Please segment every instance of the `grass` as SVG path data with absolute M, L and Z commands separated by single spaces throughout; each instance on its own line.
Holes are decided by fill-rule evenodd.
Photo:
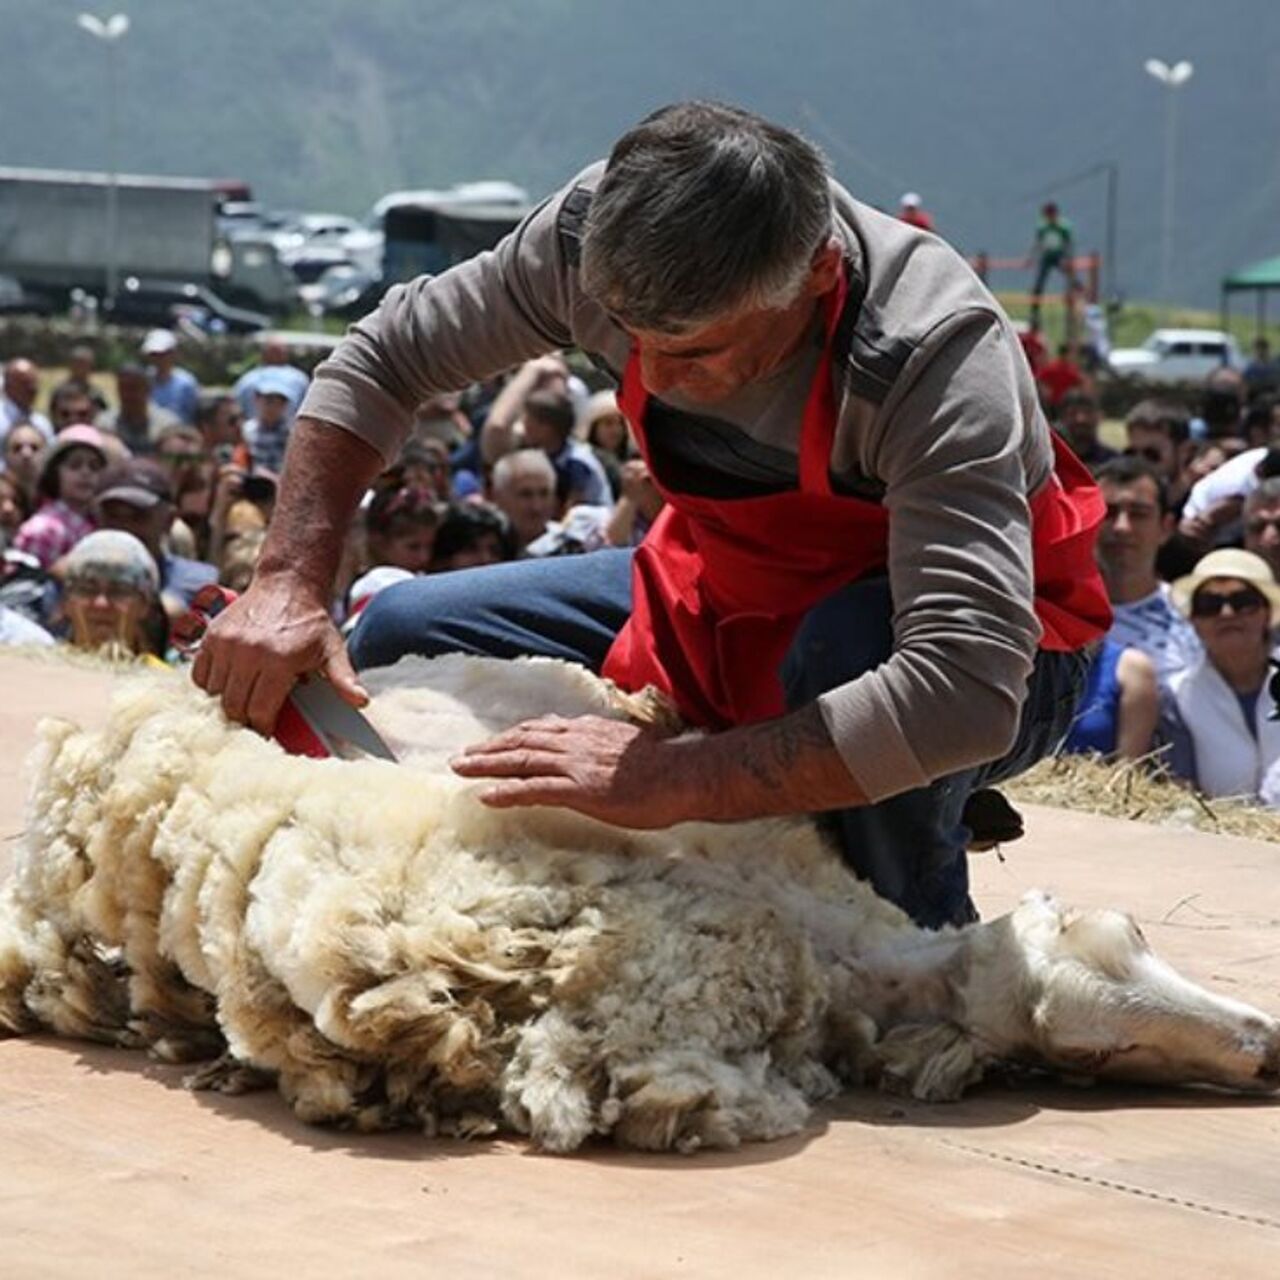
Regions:
M 1177 306 L 1170 309 L 1148 302 L 1124 303 L 1109 316 L 1109 331 L 1113 347 L 1122 348 L 1137 347 L 1158 327 L 1222 329 L 1221 312 Z M 1247 357 L 1257 332 L 1252 302 L 1246 307 L 1238 300 L 1228 315 L 1227 328 L 1236 338 Z M 1047 344 L 1054 348 L 1063 340 L 1065 311 L 1059 294 L 1045 295 L 1042 307 L 1042 330 Z M 997 293 L 997 297 L 1012 319 L 1026 321 L 1029 317 L 1029 307 L 1024 294 Z M 1263 334 L 1269 338 L 1273 351 L 1280 350 L 1280 316 L 1264 327 Z

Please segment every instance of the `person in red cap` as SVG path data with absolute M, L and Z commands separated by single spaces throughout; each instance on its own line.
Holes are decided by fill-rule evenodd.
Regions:
M 493 252 L 393 289 L 317 370 L 293 432 L 274 518 L 251 590 L 212 624 L 193 675 L 233 716 L 267 732 L 296 677 L 320 669 L 352 703 L 366 697 L 352 668 L 388 664 L 406 653 L 542 654 L 582 662 L 630 689 L 656 685 L 704 735 L 674 737 L 596 717 L 531 722 L 470 750 L 454 766 L 491 806 L 559 805 L 629 828 L 821 811 L 849 865 L 927 926 L 970 920 L 964 815 L 970 793 L 1041 758 L 1065 735 L 1083 679 L 1083 648 L 1106 631 L 1111 616 L 1092 550 L 1105 507 L 1088 473 L 1047 425 L 1009 319 L 953 248 L 855 200 L 833 181 L 822 153 L 797 134 L 735 107 L 694 101 L 656 111 L 535 211 Z M 395 457 L 421 401 L 573 344 L 619 384 L 618 402 L 665 504 L 641 546 L 420 576 L 380 592 L 363 612 L 346 653 L 328 615 L 329 594 L 349 521 L 372 478 Z

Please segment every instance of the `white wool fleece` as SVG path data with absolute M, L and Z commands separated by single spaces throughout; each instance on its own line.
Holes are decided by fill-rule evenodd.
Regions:
M 237 1061 L 274 1073 L 300 1115 L 371 1126 L 412 1121 L 435 1131 L 479 1131 L 502 1123 L 532 1134 L 548 1149 L 565 1150 L 602 1131 L 641 1146 L 723 1145 L 792 1131 L 835 1082 L 815 1056 L 828 983 L 812 949 L 825 928 L 849 937 L 849 901 L 864 896 L 891 929 L 902 913 L 862 892 L 803 822 L 768 821 L 729 829 L 696 823 L 661 833 L 624 832 L 562 810 L 487 810 L 445 763 L 462 747 L 534 714 L 650 714 L 583 670 L 545 660 L 508 664 L 456 657 L 371 673 L 372 716 L 402 762 L 302 760 L 223 720 L 215 704 L 177 676 L 153 673 L 130 681 L 117 697 L 109 727 L 97 734 L 46 725 L 32 793 L 33 822 L 6 905 L 10 923 L 0 942 L 0 980 L 11 1025 L 31 1016 L 66 1033 L 156 1043 L 171 1057 L 204 1055 L 219 1034 Z M 77 985 L 46 980 L 87 937 L 94 1003 Z

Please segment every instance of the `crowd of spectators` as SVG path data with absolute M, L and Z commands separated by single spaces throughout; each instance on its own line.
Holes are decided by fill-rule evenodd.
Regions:
M 1280 620 L 1280 366 L 1268 366 L 1269 349 L 1260 343 L 1247 376 L 1223 367 L 1209 376 L 1191 408 L 1176 400 L 1143 399 L 1126 414 L 1119 449 L 1101 439 L 1102 413 L 1087 374 L 1055 399 L 1056 386 L 1041 382 L 1042 399 L 1050 419 L 1097 478 L 1107 510 L 1096 550 L 1116 618 L 1109 635 L 1092 653 L 1081 710 L 1064 749 L 1130 760 L 1152 759 L 1208 796 L 1242 797 L 1280 808 L 1280 678 L 1272 692 L 1272 673 L 1280 669 L 1275 630 Z
M 1175 400 L 1143 399 L 1125 417 L 1122 440 L 1104 441 L 1102 412 L 1089 374 L 1066 348 L 1050 360 L 1032 333 L 1026 344 L 1049 420 L 1096 475 L 1107 509 L 1097 553 L 1115 612 L 1114 628 L 1092 655 L 1081 710 L 1065 749 L 1136 760 L 1158 755 L 1172 772 L 1211 795 L 1240 794 L 1280 806 L 1280 711 L 1268 685 L 1280 663 L 1271 634 L 1280 617 L 1280 374 L 1263 344 L 1245 375 L 1219 369 L 1202 386 L 1195 412 Z M 99 373 L 89 347 L 68 351 L 65 376 L 47 389 L 33 361 L 17 357 L 4 366 L 0 416 L 0 642 L 107 645 L 154 661 L 177 661 L 168 630 L 206 582 L 244 591 L 263 545 L 293 422 L 309 381 L 281 341 L 265 342 L 259 361 L 228 388 L 203 388 L 183 365 L 176 335 L 159 329 L 146 335 L 135 360 Z M 532 360 L 503 379 L 421 405 L 401 455 L 379 475 L 362 504 L 333 593 L 333 616 L 347 631 L 376 592 L 409 577 L 511 560 L 639 544 L 664 501 L 634 445 L 612 391 L 591 391 L 562 355 Z
M 6 363 L 0 410 L 0 643 L 62 643 L 160 662 L 180 662 L 169 629 L 210 581 L 240 592 L 249 584 L 266 534 L 295 416 L 310 381 L 282 341 L 265 341 L 259 360 L 228 388 L 203 387 L 182 363 L 179 339 L 167 329 L 148 332 L 132 361 L 97 371 L 91 347 L 68 350 L 65 375 L 54 381 L 23 357 Z M 558 354 L 531 362 L 496 382 L 422 405 L 400 456 L 376 478 L 351 529 L 332 604 L 335 619 L 349 629 L 378 590 L 416 574 L 445 572 L 528 556 L 549 556 L 638 543 L 663 505 L 610 391 L 592 392 Z

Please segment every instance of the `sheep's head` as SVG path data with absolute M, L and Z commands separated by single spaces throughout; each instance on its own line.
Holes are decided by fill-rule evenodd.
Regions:
M 1162 1084 L 1202 1083 L 1245 1092 L 1280 1090 L 1280 1021 L 1241 1002 L 1208 992 L 1184 978 L 1153 953 L 1133 917 L 1115 910 L 1066 911 L 1045 894 L 1030 894 L 1008 919 L 1027 958 L 1026 980 L 1035 986 L 1028 1029 L 1031 1055 L 1057 1069 L 1088 1076 Z

